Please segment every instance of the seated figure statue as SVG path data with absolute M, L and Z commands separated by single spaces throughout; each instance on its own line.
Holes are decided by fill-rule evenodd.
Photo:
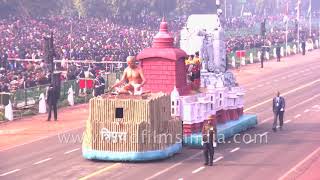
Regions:
M 136 65 L 136 61 L 134 56 L 128 56 L 127 59 L 127 63 L 128 67 L 125 69 L 122 77 L 121 80 L 112 86 L 111 89 L 113 89 L 120 86 L 125 84 L 125 86 L 120 89 L 119 89 L 118 93 L 121 94 L 141 95 L 142 94 L 142 90 L 141 88 L 146 82 L 142 69 L 138 66 Z

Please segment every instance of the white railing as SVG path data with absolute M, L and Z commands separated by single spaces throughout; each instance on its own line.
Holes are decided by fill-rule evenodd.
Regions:
M 105 64 L 107 70 L 109 64 L 110 66 L 111 71 L 118 70 L 124 67 L 126 63 L 127 62 L 119 61 L 103 61 L 99 62 L 92 60 L 69 60 L 65 59 L 67 60 L 54 60 L 55 67 L 55 69 L 58 63 L 62 64 L 61 63 L 67 64 L 67 67 L 68 69 L 68 65 L 72 63 L 83 64 Z M 14 65 L 15 69 L 17 67 L 17 63 L 24 62 L 40 62 L 45 59 L 28 59 L 12 58 L 8 58 L 8 61 L 14 61 Z

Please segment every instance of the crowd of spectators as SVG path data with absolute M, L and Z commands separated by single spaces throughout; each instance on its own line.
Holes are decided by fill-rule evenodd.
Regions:
M 257 16 L 249 16 L 245 18 L 241 18 L 237 17 L 228 19 L 223 22 L 225 27 L 229 29 L 244 29 L 244 31 L 249 31 L 249 34 L 244 34 L 234 35 L 230 37 L 226 38 L 226 44 L 228 52 L 234 52 L 237 50 L 246 50 L 254 48 L 261 48 L 261 46 L 266 45 L 268 46 L 273 45 L 286 44 L 286 23 L 284 20 L 284 16 L 272 16 L 264 18 Z M 310 38 L 315 42 L 316 39 L 319 39 L 319 31 L 317 28 L 313 28 L 312 31 L 311 36 L 309 36 L 309 27 L 308 22 L 302 21 L 300 23 L 300 41 L 305 41 Z M 295 16 L 290 16 L 288 23 L 288 28 L 287 43 L 297 43 L 297 30 L 295 24 Z M 267 32 L 265 38 L 261 35 L 261 23 L 266 19 L 266 24 Z M 250 32 L 250 29 L 254 29 L 259 30 L 254 33 Z
M 87 60 L 102 61 L 124 61 L 128 55 L 135 55 L 144 48 L 150 46 L 154 35 L 158 32 L 160 18 L 151 16 L 137 17 L 134 19 L 121 19 L 117 18 L 109 19 L 85 18 L 81 19 L 75 18 L 72 19 L 68 18 L 55 16 L 55 17 L 33 19 L 29 18 L 25 19 L 14 17 L 0 20 L 0 43 L 2 48 L 0 51 L 0 63 L 1 73 L 0 82 L 1 84 L 0 91 L 25 87 L 31 87 L 37 85 L 41 85 L 43 81 L 39 81 L 48 71 L 44 67 L 44 71 L 37 71 L 41 65 L 45 66 L 45 62 L 33 62 L 15 63 L 9 60 L 12 58 L 27 59 L 40 59 L 43 55 L 43 38 L 53 32 L 56 55 L 55 59 Z M 76 78 L 76 74 L 80 72 L 84 69 L 74 65 L 70 65 L 69 72 L 66 78 L 71 79 Z M 169 25 L 172 29 L 176 33 L 181 26 L 177 20 L 171 20 Z M 10 88 L 6 87 L 10 84 Z
M 73 18 L 55 17 L 32 19 L 23 19 L 14 17 L 0 20 L 0 41 L 9 58 L 19 58 L 24 59 L 39 58 L 42 54 L 43 37 L 49 35 L 52 30 L 54 35 L 56 50 L 59 59 L 64 58 L 82 60 L 86 59 L 99 61 L 107 59 L 107 60 L 114 59 L 121 60 L 130 54 L 135 54 L 143 48 L 150 46 L 153 37 L 158 30 L 160 18 L 149 16 L 143 17 L 144 21 L 138 22 L 128 19 L 128 24 L 121 23 L 116 20 L 89 18 Z M 175 20 L 169 22 L 174 32 L 178 32 L 178 30 L 181 26 Z
M 135 55 L 144 48 L 150 47 L 154 36 L 158 31 L 161 17 L 152 16 L 126 17 L 126 19 L 121 19 L 116 17 L 111 19 L 85 18 L 80 19 L 55 16 L 44 18 L 24 18 L 12 17 L 4 19 L 0 19 L 0 42 L 1 46 L 0 53 L 0 91 L 6 91 L 21 88 L 34 86 L 48 83 L 48 70 L 44 61 L 34 62 L 13 63 L 13 61 L 8 61 L 8 58 L 33 59 L 38 59 L 42 57 L 43 53 L 43 37 L 48 35 L 53 31 L 56 55 L 56 59 L 86 60 L 101 61 L 124 61 L 128 55 Z M 261 35 L 259 34 L 240 35 L 226 38 L 227 48 L 228 52 L 234 51 L 240 49 L 247 49 L 261 46 L 263 42 Z M 263 18 L 255 16 L 243 18 L 231 18 L 223 21 L 224 29 L 229 30 L 236 31 L 241 28 L 252 28 L 258 24 L 258 28 Z M 285 34 L 282 28 L 275 28 L 273 31 L 267 34 L 267 40 L 273 44 L 278 42 L 282 44 L 285 40 Z M 174 37 L 178 37 L 180 29 L 184 26 L 185 19 L 179 17 L 168 21 L 170 30 L 174 35 Z M 84 70 L 83 67 L 71 64 L 66 79 L 75 79 L 80 72 Z M 292 28 L 287 39 L 292 42 L 295 38 Z M 279 19 L 269 18 L 269 22 L 273 22 L 279 21 Z M 99 65 L 90 68 L 99 70 Z

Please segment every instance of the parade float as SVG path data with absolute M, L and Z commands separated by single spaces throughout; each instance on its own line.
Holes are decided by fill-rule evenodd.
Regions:
M 241 132 L 253 127 L 257 124 L 257 119 L 256 115 L 244 115 L 244 99 L 245 91 L 237 82 L 232 72 L 227 69 L 226 51 L 224 39 L 224 31 L 220 23 L 218 15 L 214 14 L 197 14 L 189 16 L 186 25 L 181 32 L 180 47 L 189 54 L 193 54 L 198 51 L 202 60 L 202 66 L 200 74 L 201 86 L 196 94 L 181 95 L 173 92 L 172 98 L 179 102 L 180 114 L 177 114 L 183 122 L 184 144 L 194 146 L 201 146 L 202 137 L 201 130 L 204 121 L 209 116 L 213 117 L 216 126 L 218 139 L 223 141 L 227 138 L 231 137 L 237 133 Z
M 83 156 L 88 159 L 93 159 L 113 161 L 141 161 L 161 159 L 171 156 L 175 153 L 180 151 L 182 147 L 180 135 L 182 130 L 182 124 L 180 120 L 172 118 L 170 112 L 170 96 L 163 93 L 152 93 L 140 96 L 124 95 L 115 96 L 113 95 L 107 95 L 91 99 L 89 104 L 90 108 L 89 117 L 86 126 L 83 143 Z
M 220 25 L 218 16 L 209 15 L 215 21 L 210 21 L 214 31 L 210 32 L 211 28 L 203 29 L 206 23 L 194 25 L 197 29 L 189 27 L 193 35 L 184 36 L 182 30 L 181 49 L 174 47 L 174 38 L 169 34 L 167 22 L 163 19 L 160 26 L 160 30 L 154 38 L 152 47 L 143 50 L 137 56 L 147 81 L 142 90 L 149 93 L 138 95 L 117 95 L 107 94 L 91 99 L 89 105 L 89 117 L 86 123 L 82 147 L 83 156 L 87 159 L 92 159 L 112 161 L 144 161 L 162 159 L 169 157 L 182 150 L 182 144 L 197 146 L 201 146 L 202 135 L 201 131 L 203 123 L 209 116 L 216 127 L 219 138 L 226 138 L 256 125 L 257 121 L 256 115 L 243 115 L 243 102 L 244 90 L 238 86 L 232 73 L 225 70 L 225 49 L 223 39 L 223 31 Z M 199 50 L 202 59 L 201 80 L 201 87 L 194 91 L 187 80 L 187 71 L 185 63 L 186 52 L 191 53 Z M 199 43 L 189 52 L 187 46 L 182 46 L 186 43 Z M 197 39 L 195 41 L 187 38 Z
M 163 21 L 160 27 L 160 32 L 154 37 L 153 46 L 142 51 L 137 57 L 143 70 L 147 82 L 143 87 L 144 92 L 149 92 L 139 95 L 117 95 L 109 94 L 99 97 L 91 99 L 89 105 L 89 118 L 86 123 L 83 142 L 83 156 L 87 159 L 93 159 L 113 161 L 143 161 L 161 159 L 167 158 L 182 150 L 182 121 L 178 118 L 171 115 L 171 102 L 170 93 L 174 86 L 178 88 L 180 92 L 187 92 L 188 88 L 185 76 L 184 60 L 186 53 L 180 49 L 173 47 L 173 38 L 168 34 L 167 23 Z

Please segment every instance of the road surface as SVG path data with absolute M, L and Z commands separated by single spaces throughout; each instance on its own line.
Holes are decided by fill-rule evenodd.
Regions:
M 240 85 L 246 89 L 245 104 L 245 113 L 253 113 L 258 115 L 258 126 L 220 144 L 216 150 L 214 166 L 203 166 L 203 155 L 201 149 L 183 148 L 182 152 L 169 159 L 158 161 L 142 163 L 125 163 L 90 161 L 81 157 L 81 139 L 85 120 L 88 114 L 86 105 L 71 108 L 60 111 L 59 122 L 45 122 L 45 114 L 9 123 L 0 124 L 0 179 L 37 179 L 41 180 L 50 179 L 160 179 L 209 179 L 242 180 L 305 179 L 320 179 L 320 174 L 318 170 L 320 165 L 320 51 L 317 50 L 309 53 L 305 56 L 299 55 L 283 58 L 281 62 L 267 61 L 264 69 L 259 68 L 259 64 L 248 65 L 235 72 Z M 272 132 L 271 128 L 273 119 L 272 109 L 272 99 L 279 90 L 286 100 L 285 124 L 283 131 Z M 258 140 L 260 136 L 267 137 L 261 141 Z

